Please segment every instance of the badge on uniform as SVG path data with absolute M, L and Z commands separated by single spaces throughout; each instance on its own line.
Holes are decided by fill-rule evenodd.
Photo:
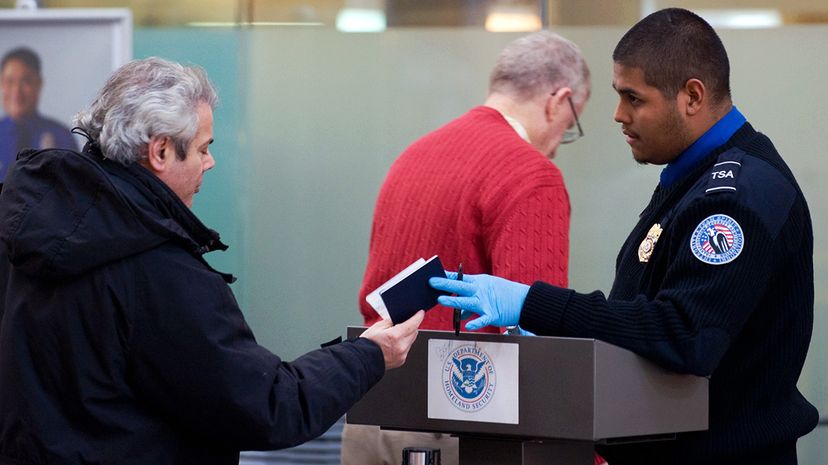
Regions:
M 701 261 L 708 264 L 719 265 L 728 263 L 736 259 L 743 249 L 745 240 L 743 232 L 739 224 L 732 217 L 722 214 L 714 214 L 701 221 L 695 229 L 691 237 L 690 246 L 692 253 Z
M 645 238 L 641 243 L 638 250 L 638 257 L 640 262 L 644 263 L 648 262 L 653 252 L 655 246 L 663 230 L 660 224 L 656 223 L 649 230 Z

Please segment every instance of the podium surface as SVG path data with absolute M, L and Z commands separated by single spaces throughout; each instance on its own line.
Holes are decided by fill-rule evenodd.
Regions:
M 458 337 L 447 331 L 420 331 L 404 365 L 387 373 L 346 415 L 347 423 L 375 425 L 388 429 L 449 433 L 461 437 L 461 464 L 473 463 L 463 458 L 473 448 L 464 446 L 463 438 L 477 438 L 476 447 L 503 442 L 486 455 L 509 449 L 509 444 L 524 444 L 514 453 L 523 457 L 520 461 L 475 459 L 476 463 L 536 463 L 525 458 L 532 455 L 527 448 L 528 443 L 586 444 L 590 453 L 594 442 L 605 443 L 662 439 L 675 433 L 708 429 L 708 379 L 701 377 L 672 373 L 625 349 L 594 339 L 513 336 L 462 332 Z M 435 360 L 434 346 L 498 348 L 502 344 L 509 345 L 509 353 L 516 353 L 517 367 L 506 370 L 494 366 L 497 360 L 489 361 L 497 371 L 517 374 L 517 380 L 508 384 L 499 376 L 493 395 L 514 399 L 513 422 L 481 421 L 429 417 L 429 402 L 441 401 L 439 388 L 429 387 L 429 371 L 434 384 L 436 371 L 453 369 L 449 361 L 441 363 Z M 347 336 L 356 337 L 363 331 L 363 327 L 349 327 Z M 456 371 L 454 380 L 459 384 L 463 376 Z M 449 381 L 444 381 L 449 397 Z M 464 414 L 446 411 L 451 416 Z M 566 446 L 557 452 L 566 453 Z

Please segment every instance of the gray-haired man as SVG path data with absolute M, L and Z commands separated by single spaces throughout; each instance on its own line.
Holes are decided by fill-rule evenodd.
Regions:
M 396 327 L 385 321 L 371 327 L 359 338 L 316 350 L 288 364 L 256 343 L 227 283 L 234 279 L 211 268 L 201 255 L 214 249 L 225 249 L 217 233 L 204 226 L 189 209 L 205 172 L 216 164 L 208 148 L 213 139 L 212 114 L 217 95 L 202 70 L 152 58 L 126 64 L 110 78 L 89 109 L 75 119 L 90 140 L 82 152 L 54 150 L 24 152 L 10 173 L 0 200 L 0 387 L 0 463 L 125 464 L 237 464 L 240 450 L 280 448 L 295 445 L 321 434 L 382 377 L 385 369 L 402 365 L 422 319 L 422 312 Z

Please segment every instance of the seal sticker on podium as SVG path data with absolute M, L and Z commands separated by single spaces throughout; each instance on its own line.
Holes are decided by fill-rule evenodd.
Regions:
M 465 345 L 457 348 L 447 356 L 443 368 L 443 374 L 442 379 L 444 392 L 454 406 L 463 411 L 477 411 L 485 408 L 493 396 L 497 384 L 495 368 L 488 354 L 480 348 L 474 345 Z
M 433 338 L 428 341 L 428 361 L 427 400 L 428 418 L 512 424 L 519 424 L 519 344 L 507 342 L 474 341 L 466 339 L 443 339 Z

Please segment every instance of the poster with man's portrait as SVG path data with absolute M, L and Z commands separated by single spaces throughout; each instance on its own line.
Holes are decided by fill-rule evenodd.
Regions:
M 56 9 L 20 10 L 0 10 L 0 149 L 0 183 L 2 183 L 8 168 L 20 150 L 28 148 L 40 149 L 57 148 L 79 149 L 85 142 L 83 138 L 70 132 L 74 115 L 90 104 L 97 91 L 113 71 L 132 58 L 132 32 L 131 15 L 128 9 Z

